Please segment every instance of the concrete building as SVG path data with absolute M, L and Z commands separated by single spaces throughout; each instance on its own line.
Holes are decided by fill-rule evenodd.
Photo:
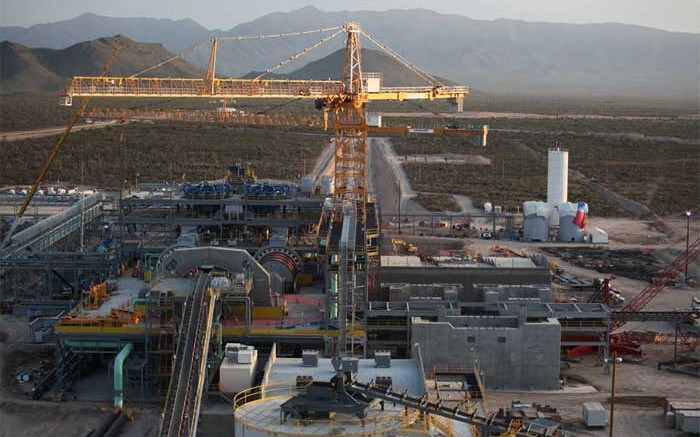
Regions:
M 532 321 L 522 317 L 504 316 L 439 316 L 437 322 L 421 318 L 413 318 L 411 325 L 411 337 L 413 344 L 419 345 L 423 353 L 426 368 L 438 365 L 463 365 L 474 362 L 484 373 L 482 379 L 487 388 L 502 389 L 559 389 L 559 382 L 561 335 L 561 324 L 554 318 Z

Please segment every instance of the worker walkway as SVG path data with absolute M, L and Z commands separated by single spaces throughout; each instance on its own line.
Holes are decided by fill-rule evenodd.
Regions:
M 160 432 L 160 437 L 191 436 L 196 434 L 197 422 L 206 373 L 206 362 L 214 311 L 214 304 L 218 296 L 208 290 L 212 274 L 199 274 L 193 293 L 187 299 L 178 338 L 177 350 L 173 366 L 172 374 L 164 409 Z

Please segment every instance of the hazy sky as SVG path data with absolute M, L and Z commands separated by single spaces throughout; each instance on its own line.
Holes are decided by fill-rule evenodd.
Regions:
M 323 1 L 303 0 L 212 0 L 206 1 L 182 0 L 0 0 L 0 26 L 19 25 L 23 26 L 67 19 L 85 12 L 91 12 L 101 15 L 124 17 L 191 18 L 210 29 L 217 28 L 227 30 L 239 23 L 249 21 L 267 13 L 293 10 L 308 5 L 313 5 L 320 9 L 329 11 L 348 10 L 375 10 L 425 8 L 444 13 L 454 13 L 477 19 L 507 18 L 534 21 L 567 22 L 571 23 L 616 22 L 642 25 L 676 31 L 700 32 L 700 0 L 429 0 L 357 0 L 353 1 L 327 0 Z

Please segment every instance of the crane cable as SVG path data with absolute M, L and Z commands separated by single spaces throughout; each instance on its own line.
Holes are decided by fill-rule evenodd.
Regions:
M 287 59 L 278 63 L 275 67 L 268 69 L 256 76 L 253 80 L 258 80 L 263 76 L 267 74 L 271 73 L 281 68 L 294 60 L 295 60 L 307 53 L 317 48 L 335 37 L 344 31 L 344 29 L 341 29 L 336 32 L 330 35 L 323 38 L 316 43 L 310 46 L 305 48 L 301 51 L 292 55 Z
M 186 54 L 193 52 L 206 45 L 208 45 L 208 42 L 204 42 L 194 46 L 189 49 L 179 53 L 150 67 L 136 73 L 128 77 L 134 78 L 149 71 L 153 70 L 171 62 L 180 58 L 181 58 Z
M 299 36 L 314 33 L 320 33 L 332 31 L 342 29 L 344 26 L 337 26 L 333 27 L 313 30 L 300 31 L 287 33 L 278 34 L 274 34 L 251 36 L 230 36 L 216 37 L 220 40 L 236 40 L 238 41 L 243 40 L 264 39 L 284 37 L 293 36 Z
M 379 41 L 374 37 L 363 30 L 360 30 L 361 34 L 378 47 L 384 51 L 390 56 L 417 75 L 425 80 L 432 86 L 442 86 L 441 82 L 431 75 L 421 70 L 412 63 L 404 58 L 384 44 Z
M 19 210 L 15 219 L 0 248 L 3 249 L 10 244 L 11 238 L 39 187 L 44 180 L 47 174 L 49 169 L 56 158 L 72 129 L 79 119 L 84 113 L 91 98 L 89 96 L 83 98 L 79 107 L 73 114 L 69 123 L 54 147 L 49 157 L 42 168 L 39 175 L 26 196 L 22 205 Z M 113 53 L 104 65 L 98 77 L 105 76 L 111 65 L 124 46 L 119 41 Z
M 335 27 L 302 31 L 278 34 L 274 34 L 250 36 L 243 36 L 213 37 L 219 41 L 226 40 L 235 40 L 239 41 L 246 40 L 258 40 L 283 37 L 304 35 L 314 33 L 321 33 L 340 29 L 344 29 L 341 25 Z M 204 46 L 208 45 L 211 40 L 203 42 L 162 61 L 150 67 L 129 76 L 130 78 L 134 78 L 155 69 L 181 58 L 188 54 L 197 50 Z

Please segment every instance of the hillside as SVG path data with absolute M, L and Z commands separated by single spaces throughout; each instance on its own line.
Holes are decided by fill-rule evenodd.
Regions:
M 0 42 L 0 78 L 0 93 L 4 93 L 21 90 L 56 88 L 62 83 L 63 78 L 48 69 L 39 62 L 33 54 L 32 50 L 23 45 L 5 41 Z
M 248 23 L 241 24 L 225 32 L 209 31 L 190 20 L 177 21 L 134 18 L 111 18 L 85 14 L 72 20 L 23 28 L 0 28 L 0 37 L 30 45 L 51 47 L 68 38 L 91 39 L 101 32 L 118 33 L 141 40 L 162 42 L 170 51 L 178 52 L 215 34 L 224 36 L 268 34 L 333 26 L 352 20 L 359 22 L 362 27 L 425 70 L 490 93 L 553 94 L 604 96 L 688 97 L 700 94 L 697 70 L 700 54 L 698 50 L 699 34 L 663 31 L 640 26 L 611 23 L 582 25 L 528 22 L 516 20 L 474 20 L 463 16 L 442 14 L 423 9 L 405 10 L 341 12 L 324 12 L 311 6 L 290 12 L 269 14 Z M 221 41 L 218 58 L 218 73 L 237 76 L 270 68 L 290 55 L 319 41 L 321 35 L 309 34 L 304 36 L 252 41 Z M 282 73 L 296 71 L 306 63 L 320 59 L 343 47 L 342 37 L 312 52 L 292 63 Z M 187 59 L 202 67 L 206 66 L 208 54 L 205 48 L 192 54 Z M 372 48 L 371 44 L 363 42 L 365 47 Z
M 179 20 L 146 18 L 126 18 L 99 16 L 91 13 L 85 13 L 71 19 L 57 22 L 39 24 L 28 27 L 20 27 L 16 26 L 0 27 L 0 40 L 14 41 L 33 48 L 40 47 L 56 49 L 62 49 L 81 42 L 114 35 L 124 35 L 135 41 L 162 43 L 168 50 L 178 52 L 190 47 L 195 43 L 205 41 L 211 36 L 212 32 L 190 19 Z
M 110 69 L 110 74 L 120 76 L 134 74 L 172 56 L 161 44 L 151 43 L 138 43 L 122 36 L 115 36 L 79 43 L 62 50 L 39 48 L 31 49 L 21 44 L 5 41 L 0 44 L 0 92 L 5 93 L 21 91 L 57 91 L 71 77 L 77 75 L 96 75 L 112 54 L 118 41 L 122 43 L 123 48 Z M 204 75 L 203 71 L 183 60 L 179 59 L 144 75 L 160 75 L 168 77 L 200 77 Z
M 377 72 L 382 73 L 382 86 L 423 86 L 428 85 L 426 81 L 412 72 L 385 53 L 369 49 L 361 49 L 363 72 Z M 339 79 L 345 51 L 341 49 L 323 58 L 315 61 L 287 74 L 266 75 L 263 77 L 270 77 L 294 79 Z M 260 72 L 251 72 L 243 77 L 256 77 Z

